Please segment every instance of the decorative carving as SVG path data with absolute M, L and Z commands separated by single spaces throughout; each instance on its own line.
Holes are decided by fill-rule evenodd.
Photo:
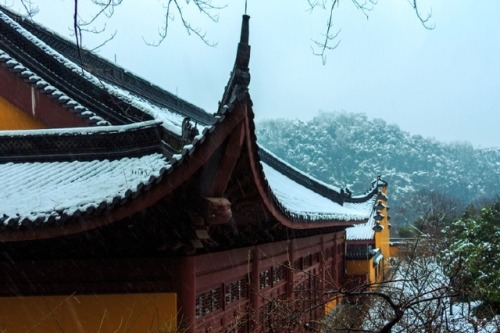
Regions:
M 232 217 L 231 204 L 228 199 L 224 198 L 214 198 L 206 197 L 202 202 L 202 210 L 205 220 L 209 225 L 213 225 L 224 224 L 229 223 Z
M 192 142 L 195 136 L 196 136 L 200 133 L 199 132 L 197 128 L 191 124 L 191 120 L 189 117 L 185 117 L 182 123 L 182 140 L 184 144 L 187 144 Z
M 381 202 L 383 201 L 378 200 L 376 205 L 374 207 L 375 210 L 379 210 L 379 211 L 387 207 Z
M 381 232 L 384 228 L 378 221 L 372 229 L 376 232 Z

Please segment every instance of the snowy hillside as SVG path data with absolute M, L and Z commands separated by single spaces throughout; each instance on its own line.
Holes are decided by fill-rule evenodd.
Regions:
M 286 161 L 321 180 L 330 184 L 350 188 L 356 193 L 364 192 L 370 183 L 379 174 L 389 182 L 393 224 L 402 224 L 416 217 L 403 215 L 400 204 L 411 199 L 415 192 L 421 189 L 436 191 L 452 197 L 465 205 L 474 201 L 500 195 L 500 148 L 492 149 L 478 149 L 467 143 L 457 143 L 447 144 L 403 131 L 397 126 L 379 119 L 369 120 L 365 114 L 341 113 L 323 113 L 308 122 L 281 119 L 264 121 L 257 124 L 257 137 L 259 143 Z

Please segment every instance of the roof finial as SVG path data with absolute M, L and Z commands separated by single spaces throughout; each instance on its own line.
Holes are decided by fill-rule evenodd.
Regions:
M 242 18 L 242 23 L 240 39 L 238 44 L 235 62 L 230 80 L 225 90 L 223 98 L 220 103 L 221 107 L 219 111 L 224 110 L 224 106 L 228 105 L 234 101 L 234 99 L 242 93 L 247 91 L 250 80 L 250 75 L 248 66 L 250 58 L 249 31 L 249 21 L 250 17 L 248 15 L 244 14 Z
M 247 15 L 247 0 L 245 0 L 245 9 L 244 14 Z
M 240 39 L 238 46 L 236 61 L 236 67 L 243 70 L 248 70 L 248 66 L 250 55 L 250 46 L 248 45 L 249 41 L 249 21 L 250 17 L 245 14 L 243 16 L 241 32 Z

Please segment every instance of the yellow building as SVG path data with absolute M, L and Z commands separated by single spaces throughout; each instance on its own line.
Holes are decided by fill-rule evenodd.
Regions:
M 137 333 L 148 332 L 175 332 L 177 325 L 177 314 L 176 293 L 141 293 L 139 294 L 102 294 L 84 295 L 76 294 L 60 296 L 36 296 L 0 297 L 0 320 L 2 332 L 119 332 Z
M 390 249 L 390 227 L 387 200 L 387 183 L 379 179 L 378 181 L 380 190 L 374 202 L 373 213 L 369 220 L 365 223 L 356 225 L 346 230 L 347 247 L 346 252 L 346 268 L 347 278 L 353 286 L 372 284 L 383 280 L 388 270 L 388 260 L 391 256 Z

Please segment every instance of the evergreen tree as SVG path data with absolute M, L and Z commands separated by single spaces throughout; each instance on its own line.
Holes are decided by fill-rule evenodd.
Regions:
M 500 201 L 482 208 L 478 215 L 473 207 L 468 208 L 461 219 L 457 220 L 443 231 L 450 242 L 449 250 L 442 256 L 447 264 L 447 274 L 452 280 L 454 286 L 462 292 L 465 299 L 474 300 L 481 300 L 492 306 L 496 311 L 500 310 L 500 261 L 498 257 L 500 249 Z

